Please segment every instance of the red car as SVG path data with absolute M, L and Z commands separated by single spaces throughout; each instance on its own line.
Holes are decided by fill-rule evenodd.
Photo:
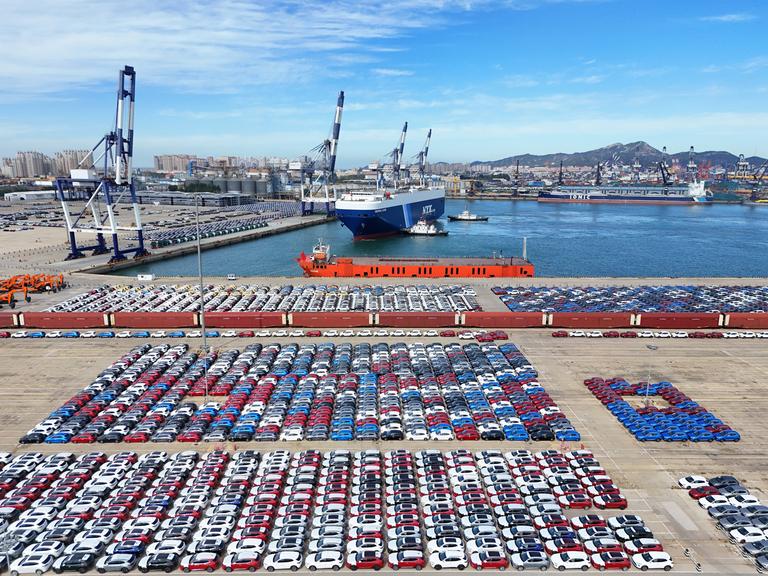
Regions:
M 218 557 L 216 554 L 208 552 L 201 552 L 182 559 L 181 566 L 181 570 L 184 572 L 199 571 L 207 571 L 212 572 L 218 568 Z
M 591 560 L 594 567 L 600 570 L 611 569 L 617 569 L 626 570 L 630 568 L 630 560 L 628 556 L 622 552 L 605 552 L 592 555 Z
M 309 330 L 305 332 L 305 337 L 321 337 L 322 335 L 321 331 L 317 330 Z
M 563 330 L 558 330 L 560 331 L 556 331 L 552 332 L 551 336 L 557 338 L 567 338 L 568 336 L 568 332 Z
M 621 494 L 603 494 L 605 495 L 598 496 L 593 499 L 593 502 L 596 507 L 600 509 L 627 509 L 627 501 Z
M 616 338 L 620 337 L 620 333 L 617 331 L 605 331 L 607 332 L 603 332 L 603 337 L 608 338 Z
M 620 337 L 623 338 L 637 338 L 638 336 L 637 332 L 633 331 L 625 331 L 620 333 Z
M 11 335 L 10 332 L 6 331 L 0 331 L 0 338 L 10 338 Z
M 704 497 L 712 495 L 719 495 L 720 491 L 713 486 L 704 486 L 700 487 L 691 489 L 688 493 L 690 497 L 698 500 Z
M 418 551 L 403 551 L 390 555 L 390 563 L 393 568 L 413 568 L 420 570 L 425 567 L 425 560 L 422 553 Z
M 450 337 L 452 338 L 457 336 L 456 331 L 452 330 L 442 330 L 444 331 L 440 331 L 439 336 L 442 337 Z
M 246 331 L 242 331 L 237 334 L 238 337 L 254 337 L 255 335 L 253 331 L 249 330 L 244 330 Z
M 243 555 L 242 557 L 238 554 L 234 554 L 229 562 L 225 561 L 223 565 L 223 569 L 228 572 L 243 570 L 254 571 L 258 569 L 260 565 L 260 559 Z
M 476 569 L 495 569 L 504 570 L 509 566 L 509 562 L 505 554 L 494 551 L 481 551 L 470 555 L 470 564 Z
M 369 569 L 378 570 L 384 567 L 384 561 L 382 557 L 378 555 L 375 551 L 368 550 L 355 553 L 354 555 L 349 555 L 347 561 L 347 565 L 351 570 L 364 569 Z

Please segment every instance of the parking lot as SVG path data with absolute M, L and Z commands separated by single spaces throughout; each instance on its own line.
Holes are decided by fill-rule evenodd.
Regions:
M 209 285 L 205 292 L 205 311 L 266 311 L 289 312 L 375 311 L 434 312 L 480 310 L 474 288 L 467 285 L 362 285 L 234 285 Z M 115 285 L 96 288 L 88 292 L 70 296 L 65 301 L 48 308 L 51 312 L 197 312 L 200 307 L 199 287 L 195 285 L 174 285 L 140 286 Z
M 750 573 L 754 570 L 720 531 L 713 530 L 711 522 L 684 490 L 677 486 L 677 478 L 691 474 L 710 476 L 735 473 L 752 494 L 764 498 L 767 481 L 762 444 L 764 404 L 762 390 L 768 368 L 768 358 L 761 340 L 670 340 L 658 343 L 658 349 L 650 352 L 641 340 L 610 340 L 552 339 L 549 330 L 511 332 L 512 339 L 539 373 L 539 381 L 581 434 L 583 441 L 564 446 L 559 442 L 533 444 L 491 441 L 472 443 L 449 441 L 428 445 L 446 452 L 457 448 L 514 450 L 522 447 L 536 451 L 550 448 L 566 451 L 584 447 L 591 450 L 629 502 L 628 513 L 639 514 L 675 561 L 675 572 L 696 573 L 693 561 L 700 562 L 704 573 Z M 2 380 L 0 412 L 4 425 L 0 431 L 0 447 L 18 453 L 33 450 L 49 454 L 65 450 L 80 454 L 96 449 L 112 454 L 123 447 L 106 444 L 20 447 L 16 440 L 78 391 L 106 366 L 136 345 L 136 340 L 100 340 L 97 345 L 80 339 L 72 341 L 46 340 L 5 340 L 0 347 L 0 376 Z M 683 443 L 640 444 L 584 387 L 583 380 L 598 375 L 620 375 L 633 382 L 646 379 L 649 371 L 652 379 L 667 379 L 739 430 L 743 440 L 737 444 Z M 263 453 L 274 449 L 300 450 L 304 449 L 331 450 L 327 442 L 306 440 L 301 442 L 225 443 L 226 449 L 253 448 Z M 414 453 L 425 448 L 424 442 L 403 440 L 383 443 L 370 440 L 348 444 L 354 449 L 375 449 L 385 451 L 407 447 Z M 170 453 L 189 448 L 207 451 L 217 446 L 175 443 L 159 445 Z M 217 349 L 244 349 L 247 339 L 222 339 L 215 342 Z M 155 443 L 130 445 L 130 449 L 143 454 L 159 447 Z M 453 342 L 437 338 L 409 338 L 406 342 Z M 199 346 L 200 340 L 178 340 L 194 347 Z M 350 339 L 351 344 L 371 341 L 367 339 Z M 690 558 L 682 554 L 685 548 L 690 550 Z M 307 342 L 323 342 L 309 338 Z

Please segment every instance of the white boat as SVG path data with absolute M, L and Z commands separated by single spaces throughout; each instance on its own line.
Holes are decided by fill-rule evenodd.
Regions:
M 480 216 L 472 213 L 467 209 L 466 209 L 457 215 L 448 215 L 448 219 L 451 221 L 466 221 L 473 222 L 471 221 L 481 222 L 488 221 L 488 216 Z
M 409 235 L 432 236 L 444 236 L 449 235 L 447 231 L 437 227 L 434 223 L 423 220 L 420 220 L 414 225 L 405 231 Z

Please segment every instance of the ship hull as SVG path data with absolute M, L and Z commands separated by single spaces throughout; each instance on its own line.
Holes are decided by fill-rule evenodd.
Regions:
M 623 188 L 574 187 L 540 192 L 538 196 L 538 202 L 566 203 L 615 204 L 635 204 L 678 205 L 705 204 L 711 202 L 711 197 L 703 194 L 689 194 L 687 189 L 673 189 L 641 188 L 636 190 L 628 187 Z
M 400 234 L 421 220 L 431 223 L 444 214 L 445 200 L 444 190 L 427 190 L 411 193 L 401 193 L 387 199 L 366 201 L 336 201 L 336 215 L 343 225 L 351 231 L 355 239 L 371 239 Z

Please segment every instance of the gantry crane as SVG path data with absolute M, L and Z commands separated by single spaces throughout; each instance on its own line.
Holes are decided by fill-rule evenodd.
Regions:
M 119 73 L 114 129 L 103 137 L 81 162 L 78 169 L 72 171 L 70 178 L 58 178 L 55 183 L 57 197 L 62 205 L 70 241 L 70 253 L 66 259 L 84 258 L 83 250 L 93 250 L 93 254 L 104 254 L 109 252 L 105 240 L 105 234 L 111 234 L 113 255 L 110 262 L 125 260 L 126 254 L 132 251 L 137 259 L 148 254 L 144 247 L 143 231 L 132 171 L 134 140 L 134 116 L 136 80 L 136 73 L 133 67 L 125 66 Z M 120 225 L 116 213 L 117 204 L 128 194 L 133 210 L 133 222 L 127 225 Z M 137 236 L 138 244 L 131 248 L 121 247 L 118 236 L 120 232 L 132 232 Z M 96 244 L 89 246 L 78 246 L 76 233 L 96 234 Z M 78 213 L 78 208 L 71 206 L 70 202 L 79 198 L 86 199 L 85 205 Z M 96 167 L 103 160 L 103 165 Z
M 335 180 L 335 166 L 342 116 L 344 100 L 344 91 L 339 91 L 330 137 L 311 150 L 314 154 L 313 159 L 302 170 L 301 181 L 301 195 L 302 215 L 314 214 L 314 204 L 324 202 L 327 214 L 333 214 L 336 195 L 334 186 Z

